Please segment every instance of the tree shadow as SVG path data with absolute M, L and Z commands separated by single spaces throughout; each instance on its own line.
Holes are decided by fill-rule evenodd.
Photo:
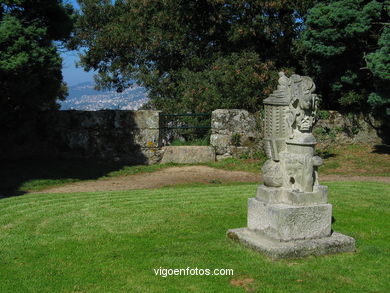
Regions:
M 150 150 L 148 143 L 154 141 L 158 132 L 158 128 L 148 129 L 151 118 L 150 113 L 133 111 L 106 110 L 93 112 L 87 111 L 53 111 L 43 112 L 33 118 L 20 121 L 17 128 L 8 129 L 8 134 L 3 136 L 0 146 L 0 197 L 7 197 L 25 194 L 27 190 L 35 190 L 39 187 L 62 184 L 84 180 L 93 180 L 101 177 L 130 165 L 144 165 L 149 163 L 149 158 L 144 153 Z
M 116 171 L 130 164 L 100 161 L 89 159 L 61 159 L 39 158 L 29 158 L 31 159 L 1 161 L 0 178 L 1 178 L 0 187 L 0 198 L 18 196 L 27 193 L 27 189 L 34 189 L 37 185 L 41 186 L 57 184 L 64 184 L 72 182 L 87 180 L 94 180 L 107 175 L 111 172 Z
M 338 156 L 335 153 L 327 148 L 325 149 L 316 149 L 316 155 L 322 158 L 323 159 L 327 159 L 332 158 Z
M 380 144 L 382 145 L 376 145 L 374 146 L 374 150 L 371 152 L 378 154 L 390 154 L 390 145 Z

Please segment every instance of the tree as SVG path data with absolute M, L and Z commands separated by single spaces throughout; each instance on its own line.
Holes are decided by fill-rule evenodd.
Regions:
M 120 91 L 132 84 L 135 80 L 148 89 L 152 103 L 160 109 L 168 111 L 208 111 L 220 107 L 239 107 L 254 111 L 260 108 L 263 99 L 270 91 L 275 80 L 277 70 L 284 68 L 292 68 L 300 66 L 292 53 L 293 44 L 303 27 L 300 20 L 313 1 L 257 0 L 246 1 L 228 0 L 210 0 L 188 1 L 173 0 L 159 1 L 137 0 L 99 0 L 79 0 L 81 12 L 76 25 L 75 37 L 70 45 L 70 49 L 84 49 L 80 63 L 87 70 L 93 69 L 98 71 L 97 82 L 99 88 L 115 88 Z
M 378 41 L 378 49 L 373 52 L 368 54 L 366 59 L 368 67 L 373 74 L 374 84 L 374 92 L 371 93 L 368 98 L 368 102 L 374 111 L 385 119 L 390 117 L 390 25 L 388 24 L 384 28 L 382 33 Z M 390 4 L 389 2 L 388 12 L 390 13 Z
M 57 98 L 62 99 L 66 96 L 66 87 L 62 81 L 62 60 L 58 52 L 58 47 L 55 41 L 64 42 L 69 38 L 73 25 L 72 15 L 73 11 L 71 6 L 62 4 L 62 0 L 0 0 L 0 109 L 2 118 L 13 119 L 17 116 L 43 109 L 55 108 Z
M 324 105 L 328 108 L 364 112 L 370 109 L 379 112 L 390 114 L 390 99 L 389 95 L 390 79 L 390 0 L 331 0 L 329 1 L 321 1 L 308 11 L 306 18 L 307 29 L 304 31 L 302 40 L 305 54 L 305 65 L 309 74 L 314 76 L 319 90 L 322 94 Z

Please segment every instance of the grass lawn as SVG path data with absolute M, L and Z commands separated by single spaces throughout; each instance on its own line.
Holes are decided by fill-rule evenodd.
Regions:
M 335 222 L 333 228 L 337 231 L 355 237 L 357 241 L 357 252 L 337 255 L 294 260 L 272 261 L 227 239 L 225 235 L 227 229 L 246 226 L 246 200 L 255 194 L 256 185 L 250 184 L 207 186 L 186 186 L 137 191 L 63 194 L 33 194 L 0 199 L 0 292 L 197 292 L 243 292 L 247 291 L 268 292 L 390 292 L 390 280 L 388 275 L 390 266 L 390 231 L 389 227 L 390 211 L 390 184 L 334 182 L 328 184 Z M 155 276 L 154 269 L 165 268 L 225 268 L 234 270 L 234 276 Z

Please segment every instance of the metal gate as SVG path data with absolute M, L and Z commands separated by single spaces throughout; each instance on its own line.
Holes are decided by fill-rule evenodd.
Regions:
M 194 141 L 200 139 L 208 139 L 210 135 L 211 123 L 211 113 L 170 113 L 172 114 L 164 113 L 160 113 L 161 125 L 161 130 L 163 145 L 167 145 L 171 141 L 179 138 L 180 139 L 188 141 Z

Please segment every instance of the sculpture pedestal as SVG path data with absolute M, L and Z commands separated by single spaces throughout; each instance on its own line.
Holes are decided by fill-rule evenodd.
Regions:
M 355 251 L 355 239 L 338 233 L 332 233 L 331 229 L 332 213 L 332 206 L 327 203 L 327 187 L 318 185 L 313 192 L 297 192 L 281 188 L 267 187 L 262 185 L 258 188 L 256 198 L 248 198 L 248 215 L 247 228 L 233 229 L 227 232 L 228 237 L 237 240 L 244 245 L 255 249 L 273 258 L 280 258 L 301 257 L 311 255 L 320 255 L 341 252 L 350 252 Z
M 235 229 L 228 230 L 227 235 L 230 238 L 237 241 L 245 246 L 260 252 L 273 259 L 298 258 L 309 256 L 316 256 L 346 252 L 355 252 L 355 240 L 351 237 L 339 233 L 333 232 L 330 236 L 316 239 L 290 241 L 286 242 L 281 242 L 265 236 L 259 232 L 254 231 L 247 228 L 241 228 Z

